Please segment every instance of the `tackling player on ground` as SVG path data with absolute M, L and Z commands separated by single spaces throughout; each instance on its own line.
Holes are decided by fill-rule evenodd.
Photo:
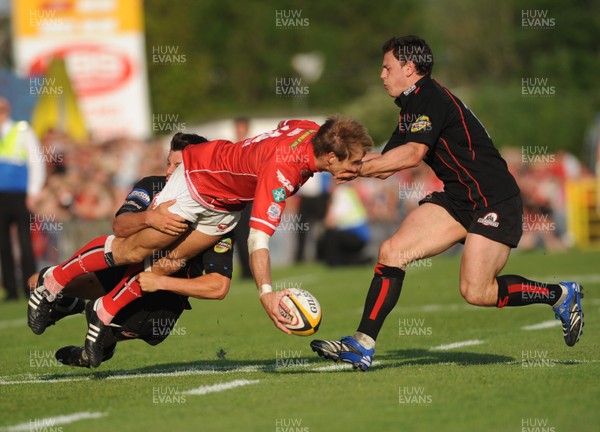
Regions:
M 102 362 L 112 358 L 118 341 L 141 339 L 151 345 L 158 345 L 168 336 L 183 310 L 192 309 L 186 297 L 190 296 L 199 299 L 223 299 L 229 291 L 232 274 L 234 240 L 232 236 L 224 236 L 215 246 L 185 262 L 184 267 L 171 277 L 148 272 L 138 274 L 138 279 L 145 294 L 139 299 L 131 303 L 116 315 L 105 338 Z M 163 232 L 185 231 L 187 226 L 180 217 L 167 211 L 167 205 L 163 204 L 155 209 L 149 208 L 150 204 L 164 187 L 166 182 L 182 160 L 182 150 L 190 144 L 199 144 L 208 140 L 195 134 L 178 133 L 173 137 L 167 160 L 167 175 L 146 177 L 135 184 L 116 216 L 113 226 L 115 234 L 122 236 L 134 233 L 150 225 Z M 85 301 L 82 297 L 94 300 L 112 290 L 124 276 L 128 266 L 119 266 L 77 277 L 67 285 L 65 289 L 53 304 L 50 314 L 49 326 L 67 316 L 80 313 L 84 310 Z M 66 365 L 90 367 L 89 359 L 82 346 L 66 346 L 56 352 L 57 359 Z M 30 277 L 30 287 L 34 290 L 37 280 L 46 272 L 46 268 Z M 175 249 L 170 257 L 178 256 Z
M 397 231 L 380 245 L 378 262 L 367 296 L 361 321 L 355 334 L 336 341 L 313 340 L 311 348 L 320 355 L 333 360 L 349 362 L 357 369 L 367 371 L 373 359 L 375 342 L 385 320 L 399 299 L 406 268 L 412 261 L 437 255 L 458 243 L 465 243 L 460 271 L 460 292 L 468 303 L 480 306 L 510 307 L 541 303 L 550 305 L 562 324 L 564 339 L 568 346 L 573 346 L 582 334 L 583 314 L 581 307 L 582 289 L 575 281 L 552 284 L 533 281 L 517 275 L 498 275 L 508 260 L 511 249 L 517 246 L 522 233 L 523 209 L 518 186 L 484 127 L 466 105 L 447 89 L 431 78 L 433 55 L 425 41 L 417 36 L 407 36 L 388 40 L 383 47 L 383 68 L 381 75 L 384 86 L 400 108 L 399 124 L 379 157 L 370 158 L 363 163 L 359 176 L 384 179 L 401 170 L 418 166 L 422 162 L 427 163 L 444 184 L 444 191 L 431 193 L 404 220 Z

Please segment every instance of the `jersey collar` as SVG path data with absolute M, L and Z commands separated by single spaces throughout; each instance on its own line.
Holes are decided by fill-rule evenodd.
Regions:
M 406 104 L 407 101 L 412 94 L 417 94 L 422 86 L 431 79 L 430 75 L 425 75 L 409 88 L 402 92 L 402 94 L 398 97 L 395 100 L 396 105 L 402 108 L 402 106 Z
M 314 150 L 312 144 L 312 137 L 314 137 L 314 134 L 311 138 L 311 144 L 307 146 L 307 152 L 308 156 L 307 167 L 312 173 L 319 171 L 318 170 L 316 166 L 315 159 Z

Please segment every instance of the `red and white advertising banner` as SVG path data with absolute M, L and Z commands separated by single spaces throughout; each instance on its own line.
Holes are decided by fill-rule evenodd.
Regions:
M 18 76 L 26 77 L 39 77 L 43 75 L 53 57 L 60 57 L 64 59 L 88 128 L 94 140 L 103 140 L 121 137 L 146 138 L 151 135 L 151 127 L 143 27 L 142 0 L 12 0 L 14 58 Z

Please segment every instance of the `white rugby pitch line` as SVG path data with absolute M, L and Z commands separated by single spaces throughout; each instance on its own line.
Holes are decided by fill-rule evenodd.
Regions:
M 469 346 L 479 345 L 484 343 L 484 341 L 482 340 L 468 340 L 466 341 L 456 342 L 454 343 L 441 345 L 434 347 L 430 348 L 430 351 L 442 351 Z
M 231 389 L 238 387 L 259 383 L 259 380 L 237 380 L 229 382 L 215 384 L 213 385 L 206 385 L 193 389 L 181 392 L 181 394 L 192 395 L 202 395 L 219 392 Z
M 3 320 L 5 321 L 0 320 L 0 330 L 5 329 L 19 327 L 23 327 L 27 325 L 27 320 L 25 319 L 14 319 L 12 320 Z M 61 321 L 68 319 L 71 319 L 80 316 L 82 316 L 82 314 L 73 314 L 75 315 L 70 315 L 61 319 Z
M 20 327 L 26 325 L 26 320 L 24 319 L 13 319 L 15 320 L 10 320 L 0 321 L 0 330 L 9 328 Z
M 13 379 L 23 376 L 6 376 L 0 377 L 0 385 L 44 384 L 67 382 L 94 381 L 115 380 L 162 377 L 176 377 L 200 375 L 211 375 L 235 373 L 237 372 L 244 373 L 257 372 L 266 368 L 264 365 L 251 365 L 239 367 L 211 367 L 176 370 L 172 370 L 166 369 L 162 371 L 143 373 L 117 373 L 99 377 L 94 375 L 48 379 L 43 379 L 44 375 L 33 375 L 31 379 Z
M 561 322 L 558 320 L 547 320 L 549 321 L 544 321 L 540 323 L 531 325 L 523 326 L 521 329 L 526 331 L 537 330 L 556 327 L 561 325 Z
M 28 422 L 6 427 L 0 430 L 7 432 L 22 432 L 34 430 L 53 430 L 57 426 L 69 424 L 82 420 L 92 419 L 96 419 L 107 415 L 107 413 L 97 412 L 89 412 L 82 412 L 58 416 L 32 420 Z

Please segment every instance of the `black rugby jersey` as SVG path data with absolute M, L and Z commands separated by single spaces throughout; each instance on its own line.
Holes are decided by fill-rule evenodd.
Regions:
M 118 210 L 115 216 L 129 212 L 139 212 L 144 211 L 149 208 L 151 204 L 158 194 L 163 189 L 166 184 L 166 176 L 149 176 L 143 178 L 136 183 L 125 199 L 124 203 Z
M 506 163 L 497 150 L 485 128 L 467 106 L 453 94 L 429 76 L 425 76 L 395 99 L 395 103 L 401 108 L 398 124 L 382 153 L 409 142 L 425 143 L 429 148 L 424 160 L 444 184 L 444 190 L 451 199 L 462 207 L 473 210 L 484 208 L 517 195 L 520 191 L 515 180 L 508 170 Z

